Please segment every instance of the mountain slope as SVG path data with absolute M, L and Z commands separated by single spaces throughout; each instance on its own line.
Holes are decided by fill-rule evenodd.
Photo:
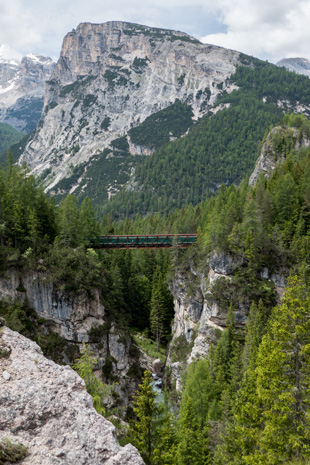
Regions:
M 8 60 L 0 57 L 0 121 L 8 123 L 16 129 L 26 133 L 32 132 L 40 118 L 43 106 L 44 88 L 44 83 L 49 77 L 52 71 L 54 65 L 53 61 L 49 58 L 33 54 L 29 54 L 19 62 L 14 60 Z
M 308 76 L 310 76 L 310 62 L 308 59 L 304 58 L 297 57 L 295 58 L 289 58 L 281 59 L 278 63 L 277 61 L 277 66 L 281 66 L 284 67 L 289 70 L 297 73 L 298 74 L 302 74 Z
M 307 77 L 297 75 L 264 62 L 243 56 L 244 66 L 239 66 L 235 74 L 229 79 L 238 89 L 229 94 L 223 93 L 218 99 L 213 112 L 203 117 L 189 132 L 187 136 L 160 149 L 137 167 L 134 177 L 111 201 L 105 204 L 104 212 L 112 211 L 115 217 L 123 217 L 127 215 L 145 214 L 149 212 L 166 212 L 189 203 L 197 204 L 209 194 L 217 191 L 221 184 L 239 184 L 242 178 L 252 172 L 264 134 L 273 125 L 281 121 L 284 112 L 301 111 L 309 115 L 310 101 L 310 83 Z
M 103 24 L 81 24 L 65 37 L 60 57 L 51 78 L 47 83 L 43 115 L 35 131 L 31 136 L 20 159 L 20 163 L 25 161 L 39 178 L 48 192 L 60 198 L 70 192 L 82 198 L 88 195 L 98 206 L 100 213 L 111 211 L 117 216 L 132 215 L 154 211 L 166 212 L 185 203 L 198 203 L 208 194 L 217 190 L 221 183 L 236 184 L 253 170 L 259 144 L 268 128 L 282 120 L 283 113 L 294 111 L 309 114 L 310 104 L 310 86 L 307 78 L 236 52 L 203 44 L 183 33 L 120 22 L 110 22 Z
M 227 78 L 235 71 L 238 61 L 239 53 L 218 47 L 202 44 L 184 33 L 119 22 L 110 22 L 103 24 L 81 24 L 65 37 L 60 57 L 51 78 L 47 83 L 43 116 L 35 132 L 32 136 L 20 161 L 26 161 L 36 175 L 48 174 L 45 178 L 45 187 L 57 194 L 63 193 L 63 185 L 57 186 L 60 181 L 73 175 L 73 167 L 80 167 L 80 176 L 69 190 L 74 191 L 81 183 L 90 160 L 96 161 L 95 157 L 102 159 L 107 156 L 118 158 L 120 151 L 130 162 L 126 168 L 119 167 L 120 176 L 128 180 L 130 174 L 140 160 L 140 156 L 151 153 L 154 149 L 154 143 L 143 139 L 132 130 L 151 116 L 175 104 L 177 100 L 188 107 L 188 114 L 193 111 L 193 118 L 181 119 L 177 131 L 172 127 L 164 137 L 163 143 L 185 132 L 194 120 L 206 113 L 223 89 L 231 92 L 235 87 L 226 83 Z M 108 191 L 117 191 L 124 181 L 119 182 L 111 172 L 105 173 L 102 166 L 102 172 L 109 182 L 104 195 L 108 197 Z M 125 136 L 126 140 L 119 151 L 119 139 Z
M 7 155 L 7 151 L 11 145 L 16 143 L 18 142 L 23 138 L 24 134 L 16 130 L 12 127 L 7 124 L 1 123 L 0 124 L 0 164 L 4 162 L 5 160 Z

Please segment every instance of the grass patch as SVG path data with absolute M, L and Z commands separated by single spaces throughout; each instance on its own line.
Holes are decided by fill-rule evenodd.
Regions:
M 158 352 L 156 346 L 156 342 L 155 342 L 151 339 L 145 336 L 144 334 L 136 332 L 133 337 L 135 342 L 141 349 L 144 352 L 149 356 L 154 359 L 158 359 L 159 358 L 163 364 L 164 364 L 166 353 L 166 348 L 164 347 L 160 347 Z

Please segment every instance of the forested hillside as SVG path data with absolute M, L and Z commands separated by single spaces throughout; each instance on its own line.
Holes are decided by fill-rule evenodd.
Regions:
M 97 223 L 90 200 L 86 198 L 80 206 L 76 197 L 69 195 L 56 207 L 52 199 L 47 198 L 27 171 L 11 164 L 0 174 L 0 264 L 2 273 L 14 266 L 21 272 L 31 269 L 42 272 L 56 285 L 70 293 L 83 289 L 91 295 L 96 288 L 101 290 L 109 323 L 122 328 L 135 343 L 130 345 L 132 353 L 137 349 L 135 344 L 151 344 L 156 356 L 162 354 L 171 338 L 170 323 L 173 316 L 172 298 L 168 288 L 179 272 L 186 276 L 194 293 L 193 273 L 202 273 L 214 250 L 238 259 L 240 266 L 226 279 L 220 278 L 213 283 L 211 291 L 226 318 L 226 324 L 215 331 L 216 338 L 207 355 L 184 368 L 181 384 L 182 389 L 177 391 L 170 366 L 165 373 L 166 394 L 158 405 L 149 374 L 142 375 L 141 367 L 132 363 L 129 376 L 142 380 L 140 390 L 133 399 L 132 408 L 112 410 L 129 422 L 129 428 L 122 435 L 122 442 L 130 441 L 138 447 L 146 463 L 150 465 L 194 465 L 305 464 L 310 460 L 309 392 L 310 288 L 310 148 L 301 147 L 298 151 L 293 148 L 288 127 L 298 128 L 300 139 L 310 134 L 310 122 L 306 117 L 291 115 L 283 119 L 283 138 L 273 140 L 280 161 L 270 178 L 261 175 L 253 188 L 244 179 L 239 186 L 222 184 L 217 194 L 194 206 L 190 204 L 167 215 L 154 214 L 116 222 L 110 214 Z M 88 238 L 98 234 L 192 232 L 199 231 L 199 243 L 187 250 L 155 251 L 96 251 L 88 248 Z M 26 306 L 13 302 L 0 304 L 0 312 L 10 326 L 37 340 L 49 356 L 56 357 L 55 340 L 58 354 L 64 350 L 61 340 L 43 330 L 44 323 Z M 172 340 L 170 350 L 174 359 L 183 364 L 191 350 L 191 345 L 179 339 L 179 344 Z M 280 271 L 289 280 L 282 301 L 274 282 L 265 276 Z M 89 331 L 91 347 L 99 350 L 108 328 L 97 326 Z M 111 369 L 113 361 L 111 357 L 101 370 L 101 379 L 109 384 L 114 382 Z M 97 410 L 103 409 L 102 390 L 93 390 Z M 241 307 L 248 318 L 245 325 L 236 324 L 236 315 Z M 70 351 L 71 362 L 78 355 Z M 163 352 L 156 352 L 156 342 Z
M 244 65 L 238 67 L 236 73 L 229 79 L 240 88 L 229 94 L 223 93 L 216 103 L 215 108 L 224 104 L 225 108 L 213 114 L 211 112 L 200 120 L 185 137 L 167 144 L 137 166 L 133 180 L 105 205 L 104 212 L 111 212 L 117 218 L 153 212 L 167 213 L 173 209 L 191 203 L 195 205 L 218 190 L 221 183 L 238 185 L 243 177 L 250 174 L 254 167 L 261 145 L 261 141 L 270 127 L 281 120 L 284 112 L 288 112 L 298 104 L 306 106 L 310 104 L 310 83 L 307 77 L 294 74 L 270 64 L 244 56 L 243 59 Z
M 173 260 L 172 268 L 184 269 L 190 279 L 189 265 L 199 270 L 212 250 L 220 250 L 243 260 L 243 264 L 229 280 L 219 280 L 211 292 L 227 311 L 226 330 L 218 334 L 217 346 L 212 347 L 207 358 L 198 360 L 188 367 L 184 380 L 176 425 L 168 421 L 170 429 L 162 424 L 159 413 L 153 408 L 153 427 L 154 434 L 151 455 L 137 437 L 137 427 L 133 426 L 132 437 L 149 463 L 244 464 L 268 464 L 309 463 L 309 392 L 308 353 L 310 304 L 309 299 L 309 185 L 310 153 L 309 148 L 287 154 L 284 164 L 279 165 L 270 179 L 261 177 L 253 189 L 244 181 L 239 188 L 222 186 L 217 196 L 207 200 L 195 208 L 189 207 L 170 215 L 166 224 L 172 228 L 181 225 L 183 219 L 185 227 L 197 226 L 200 233 L 200 242 L 196 250 L 191 249 Z M 281 269 L 291 276 L 282 302 L 278 303 L 273 283 L 264 278 L 263 269 L 274 271 Z M 247 304 L 250 308 L 245 330 L 236 328 L 235 311 Z M 146 397 L 145 378 L 135 407 L 141 423 L 146 420 L 141 413 L 141 404 Z M 309 131 L 309 122 L 298 117 L 285 118 L 285 124 L 302 127 Z M 138 220 L 136 224 L 140 231 L 157 223 L 156 216 Z M 162 461 L 156 461 L 156 449 L 162 450 Z M 171 397 L 167 405 L 174 405 L 175 397 Z
M 24 134 L 16 130 L 12 127 L 7 124 L 3 123 L 0 123 L 0 164 L 3 164 L 5 162 L 7 154 L 7 150 L 8 150 L 10 146 L 20 141 L 24 136 Z

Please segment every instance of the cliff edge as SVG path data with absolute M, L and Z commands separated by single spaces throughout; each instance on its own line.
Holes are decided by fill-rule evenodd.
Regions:
M 137 450 L 130 444 L 120 448 L 114 437 L 114 426 L 94 410 L 91 396 L 86 392 L 84 381 L 68 366 L 60 366 L 44 357 L 38 345 L 19 334 L 4 327 L 0 334 L 0 439 L 7 438 L 12 442 L 25 445 L 29 452 L 23 463 L 25 465 L 55 465 L 59 464 L 92 465 L 139 465 L 144 463 Z

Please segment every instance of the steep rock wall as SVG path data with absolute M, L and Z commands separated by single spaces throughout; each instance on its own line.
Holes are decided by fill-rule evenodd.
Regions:
M 191 106 L 195 119 L 205 114 L 215 101 L 218 94 L 225 90 L 229 92 L 236 87 L 226 79 L 234 72 L 239 59 L 239 53 L 210 45 L 206 45 L 181 32 L 152 28 L 135 24 L 113 21 L 102 24 L 83 23 L 65 36 L 60 56 L 51 78 L 46 85 L 44 109 L 41 120 L 20 161 L 26 161 L 36 175 L 47 173 L 45 183 L 47 190 L 53 189 L 61 179 L 72 176 L 71 166 L 89 163 L 94 156 L 98 156 L 116 139 L 125 135 L 130 129 L 139 125 L 149 116 L 173 104 L 176 99 Z M 131 143 L 131 153 L 150 153 L 147 147 L 142 148 Z
M 17 300 L 23 303 L 27 300 L 28 305 L 33 308 L 39 317 L 46 320 L 46 332 L 51 330 L 68 342 L 75 345 L 79 351 L 82 347 L 82 343 L 89 343 L 92 351 L 98 361 L 96 368 L 97 373 L 105 382 L 111 379 L 118 382 L 114 389 L 120 397 L 120 401 L 126 405 L 131 397 L 137 389 L 138 379 L 128 374 L 132 365 L 145 369 L 151 364 L 148 359 L 133 343 L 130 337 L 120 330 L 113 320 L 105 318 L 105 309 L 98 290 L 92 289 L 92 297 L 85 292 L 69 293 L 58 288 L 49 278 L 46 274 L 33 271 L 21 274 L 13 268 L 0 278 L 0 300 Z M 90 336 L 90 331 L 95 328 L 99 329 L 95 337 Z M 70 362 L 64 354 L 64 363 Z M 113 405 L 113 398 L 108 401 Z
M 35 310 L 39 317 L 52 321 L 54 330 L 62 337 L 69 341 L 81 343 L 89 341 L 88 333 L 92 326 L 99 325 L 104 323 L 104 307 L 100 301 L 100 296 L 98 290 L 93 290 L 93 298 L 90 298 L 86 292 L 81 292 L 77 294 L 69 294 L 57 288 L 46 275 L 36 272 L 30 272 L 20 275 L 16 269 L 11 269 L 4 277 L 0 278 L 0 295 L 1 299 L 17 299 L 23 302 L 27 299 L 30 306 Z
M 181 379 L 180 374 L 184 366 L 208 354 L 211 345 L 217 341 L 220 331 L 225 330 L 228 305 L 227 301 L 225 305 L 216 298 L 215 286 L 229 286 L 234 274 L 244 263 L 243 258 L 220 252 L 215 252 L 208 257 L 202 271 L 198 271 L 193 267 L 177 272 L 171 284 L 170 289 L 174 297 L 175 313 L 172 328 L 172 339 L 169 350 L 167 364 L 172 370 L 172 376 L 176 381 L 177 390 L 181 388 Z M 286 282 L 285 277 L 280 269 L 278 274 L 265 268 L 261 271 L 261 278 L 272 282 L 279 300 L 283 292 Z M 234 312 L 237 327 L 243 328 L 247 320 L 249 309 L 249 304 L 241 301 L 239 306 Z M 185 360 L 176 360 L 172 355 L 177 349 L 180 338 L 186 339 L 188 350 Z

